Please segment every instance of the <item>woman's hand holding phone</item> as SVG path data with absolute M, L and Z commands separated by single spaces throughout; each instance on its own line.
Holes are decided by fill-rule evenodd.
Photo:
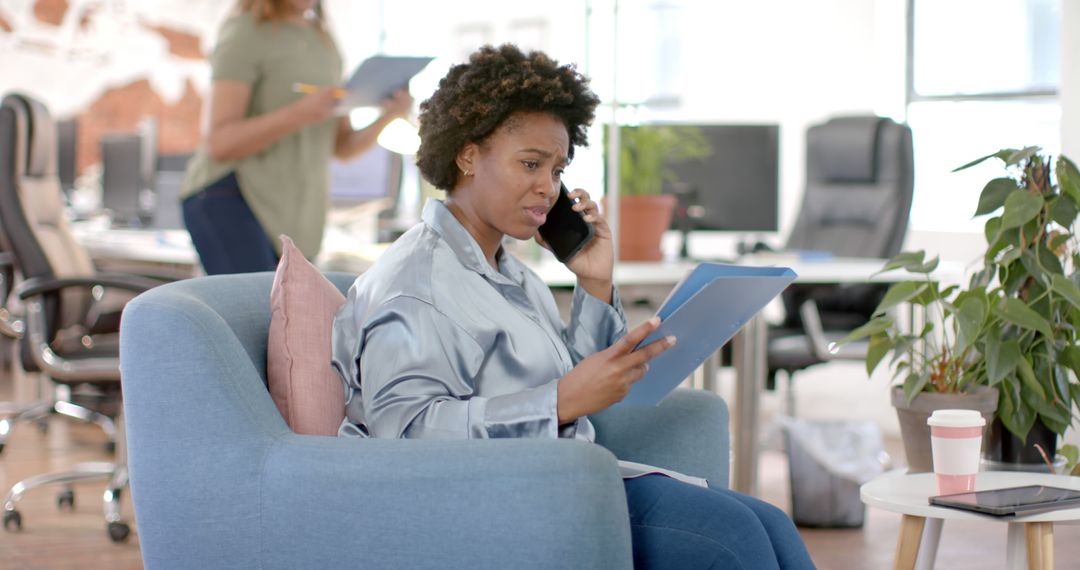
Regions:
M 588 293 L 607 303 L 611 302 L 612 273 L 614 264 L 611 231 L 604 217 L 600 214 L 598 206 L 591 198 L 588 192 L 582 189 L 575 189 L 566 193 L 572 202 L 572 210 L 582 216 L 585 222 L 592 226 L 592 238 L 575 254 L 563 262 L 578 277 L 579 283 Z M 536 239 L 544 248 L 552 249 L 538 232 Z M 550 231 L 560 231 L 557 227 Z
M 580 417 L 596 413 L 622 400 L 629 392 L 631 385 L 642 378 L 648 369 L 648 362 L 675 344 L 675 337 L 670 336 L 657 340 L 637 350 L 633 349 L 659 326 L 661 320 L 655 316 L 632 330 L 610 347 L 584 359 L 559 381 L 557 389 L 557 408 L 560 425 L 572 422 Z

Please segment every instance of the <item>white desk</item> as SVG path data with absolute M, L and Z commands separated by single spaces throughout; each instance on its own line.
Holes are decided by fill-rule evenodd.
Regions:
M 764 386 L 766 373 L 767 323 L 760 313 L 738 332 L 733 340 L 734 365 L 737 377 L 734 402 L 730 406 L 733 413 L 732 442 L 734 453 L 732 489 L 755 495 L 757 478 L 760 394 Z M 75 224 L 75 233 L 95 259 L 124 259 L 136 261 L 195 265 L 198 261 L 186 232 L 182 230 L 163 231 L 151 230 L 108 230 L 88 224 Z M 901 270 L 875 275 L 885 263 L 878 259 L 831 258 L 816 260 L 806 260 L 794 255 L 777 254 L 743 256 L 738 262 L 747 265 L 778 265 L 790 267 L 798 274 L 797 283 L 832 283 L 893 282 L 912 277 Z M 616 265 L 614 279 L 623 292 L 638 287 L 671 289 L 696 265 L 690 262 L 621 262 Z M 563 264 L 551 260 L 529 264 L 550 287 L 571 287 L 576 283 L 573 275 Z M 944 266 L 935 273 L 939 281 L 958 282 L 962 271 L 957 266 Z M 706 389 L 715 389 L 716 356 L 705 361 Z M 372 245 L 357 263 L 358 273 L 382 250 Z M 348 264 L 335 263 L 335 267 L 348 271 Z
M 1080 521 L 1080 508 L 1065 509 L 1017 517 L 996 517 L 955 509 L 928 505 L 928 498 L 937 494 L 935 477 L 933 473 L 908 474 L 903 469 L 887 472 L 862 485 L 860 492 L 861 500 L 869 506 L 903 514 L 901 533 L 898 539 L 894 569 L 933 569 L 943 523 L 947 520 L 988 520 L 1007 524 L 1006 567 L 1010 569 L 1053 569 L 1053 522 L 1074 523 Z M 1060 475 L 997 471 L 986 471 L 978 473 L 975 490 L 983 490 L 1026 485 L 1043 485 L 1080 490 L 1080 478 Z

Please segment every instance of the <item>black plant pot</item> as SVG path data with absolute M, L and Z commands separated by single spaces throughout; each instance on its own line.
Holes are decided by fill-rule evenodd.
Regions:
M 1022 441 L 1008 430 L 999 418 L 994 419 L 987 434 L 988 439 L 984 448 L 985 458 L 991 461 L 1003 464 L 1015 465 L 1019 464 L 1046 465 L 1044 458 L 1035 446 L 1037 444 L 1043 448 L 1052 461 L 1056 453 L 1058 435 L 1045 425 L 1041 420 L 1037 419 L 1028 434 L 1026 440 Z

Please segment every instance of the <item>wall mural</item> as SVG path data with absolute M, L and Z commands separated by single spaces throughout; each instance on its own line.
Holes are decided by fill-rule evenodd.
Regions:
M 140 121 L 151 116 L 159 121 L 159 149 L 161 153 L 189 153 L 198 143 L 203 94 L 208 91 L 209 69 L 205 55 L 211 48 L 218 26 L 234 4 L 226 0 L 0 0 L 0 94 L 19 90 L 43 100 L 57 118 L 77 117 L 79 130 L 77 155 L 79 172 L 100 160 L 99 139 L 106 133 L 135 131 Z

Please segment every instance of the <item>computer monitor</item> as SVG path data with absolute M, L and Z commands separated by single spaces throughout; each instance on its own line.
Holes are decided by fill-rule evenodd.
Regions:
M 376 145 L 359 157 L 347 162 L 332 160 L 330 170 L 330 198 L 333 206 L 346 207 L 374 200 L 388 197 L 396 201 L 400 189 L 402 162 L 401 155 Z
M 142 225 L 149 209 L 145 205 L 145 192 L 151 191 L 149 181 L 145 179 L 143 163 L 143 138 L 137 134 L 112 134 L 101 137 L 102 167 L 102 206 L 110 213 L 113 223 L 117 225 Z
M 154 181 L 155 206 L 151 223 L 152 227 L 159 229 L 183 229 L 184 227 L 179 196 L 186 173 L 187 164 L 191 157 L 190 153 L 184 154 L 163 154 L 157 157 L 157 165 Z
M 700 124 L 685 126 L 699 130 L 709 147 L 708 157 L 700 159 L 669 159 L 664 162 L 669 174 L 664 186 L 664 192 L 677 195 L 680 201 L 673 223 L 673 229 L 736 232 L 774 232 L 778 230 L 779 172 L 779 127 L 775 125 L 719 125 Z
M 69 194 L 74 188 L 77 175 L 77 122 L 74 118 L 55 122 L 57 133 L 57 169 L 61 187 L 65 194 Z

